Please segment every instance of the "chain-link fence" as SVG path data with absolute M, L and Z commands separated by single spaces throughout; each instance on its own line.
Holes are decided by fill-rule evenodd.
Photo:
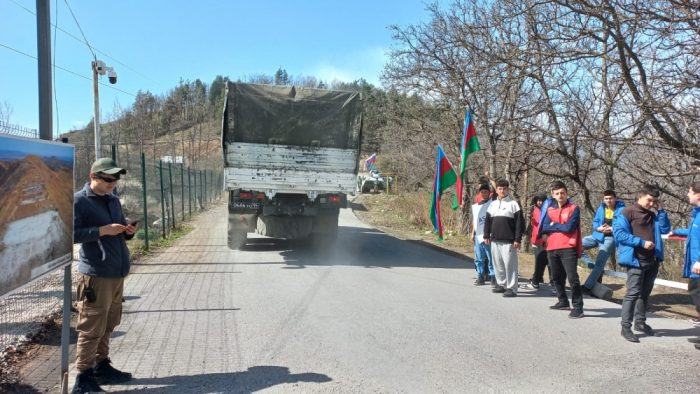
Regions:
M 119 165 L 127 170 L 127 174 L 122 176 L 114 193 L 120 198 L 126 220 L 140 219 L 139 228 L 134 239 L 127 243 L 132 251 L 142 248 L 149 248 L 151 243 L 161 238 L 170 236 L 171 230 L 222 197 L 222 166 L 215 168 L 194 168 L 188 165 L 185 157 L 157 156 L 158 150 L 148 156 L 131 145 L 105 145 L 101 150 L 102 157 L 114 157 Z M 58 270 L 34 282 L 0 301 L 0 358 L 26 340 L 49 319 L 60 314 L 63 297 L 63 270 Z M 81 190 L 89 179 L 90 167 L 95 158 L 94 146 L 77 144 L 75 148 L 76 152 L 75 167 L 75 190 Z M 72 264 L 73 278 L 77 278 L 77 262 Z M 216 164 L 215 160 L 202 161 L 201 163 Z M 75 297 L 76 285 L 74 280 L 72 293 Z M 78 244 L 73 259 L 77 259 Z

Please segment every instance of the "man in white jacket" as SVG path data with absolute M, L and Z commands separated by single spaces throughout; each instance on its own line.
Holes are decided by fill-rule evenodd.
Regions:
M 497 199 L 491 202 L 487 210 L 484 232 L 485 243 L 491 246 L 491 250 L 497 285 L 493 290 L 494 293 L 502 293 L 504 297 L 516 297 L 518 286 L 518 264 L 517 251 L 520 247 L 520 243 L 525 230 L 523 214 L 518 203 L 509 197 L 509 183 L 505 180 L 498 180 L 496 184 Z

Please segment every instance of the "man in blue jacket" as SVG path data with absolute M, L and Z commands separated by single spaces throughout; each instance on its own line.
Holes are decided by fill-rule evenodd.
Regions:
M 627 206 L 621 201 L 617 200 L 615 192 L 611 190 L 605 190 L 603 193 L 603 201 L 598 208 L 595 216 L 593 220 L 593 234 L 583 238 L 583 251 L 581 259 L 592 271 L 588 278 L 582 287 L 583 293 L 589 295 L 595 284 L 602 274 L 609 258 L 615 249 L 612 224 L 613 218 L 621 212 Z M 584 252 L 593 248 L 598 248 L 598 253 L 595 262 Z
M 112 194 L 120 175 L 126 174 L 126 170 L 118 167 L 112 159 L 104 158 L 96 161 L 91 167 L 90 180 L 74 197 L 74 242 L 81 244 L 77 294 L 79 316 L 76 328 L 78 335 L 76 350 L 76 365 L 78 372 L 72 393 L 103 392 L 98 384 L 105 383 L 121 383 L 131 379 L 131 374 L 119 371 L 112 367 L 108 356 L 110 335 L 121 319 L 124 279 L 130 270 L 130 257 L 126 242 L 134 236 L 136 225 L 126 223 L 119 199 Z
M 659 200 L 660 192 L 655 186 L 645 185 L 640 189 L 637 202 L 633 205 L 626 208 L 613 220 L 613 231 L 614 239 L 618 252 L 618 264 L 627 268 L 627 290 L 622 305 L 622 328 L 621 335 L 630 342 L 639 342 L 638 338 L 632 331 L 632 321 L 634 316 L 634 330 L 653 336 L 654 332 L 650 326 L 646 324 L 646 313 L 648 305 L 648 300 L 658 273 L 660 263 L 664 258 L 664 253 L 661 235 L 670 233 L 670 223 L 666 213 L 663 209 L 663 202 Z M 656 208 L 657 214 L 650 210 Z
M 691 212 L 692 219 L 688 228 L 674 230 L 671 234 L 687 237 L 686 244 L 686 255 L 683 278 L 688 278 L 688 289 L 699 316 L 693 323 L 695 326 L 700 327 L 700 215 L 697 214 L 700 212 L 700 182 L 693 182 L 688 193 L 689 203 L 695 207 Z M 700 337 L 688 339 L 688 341 L 695 344 L 695 348 L 700 350 Z

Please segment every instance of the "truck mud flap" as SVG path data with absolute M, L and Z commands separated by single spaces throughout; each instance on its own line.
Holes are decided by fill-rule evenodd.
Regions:
M 308 216 L 259 216 L 257 219 L 257 225 L 256 232 L 261 235 L 274 238 L 301 239 L 307 237 L 311 232 L 313 224 L 313 218 Z
M 233 231 L 244 232 L 255 232 L 256 226 L 256 214 L 251 214 L 229 213 L 228 228 L 229 232 Z

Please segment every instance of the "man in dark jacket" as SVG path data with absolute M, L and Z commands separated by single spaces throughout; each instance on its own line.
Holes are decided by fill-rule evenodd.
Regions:
M 660 194 L 659 190 L 653 185 L 644 185 L 639 193 L 637 203 L 624 209 L 613 221 L 613 228 L 614 240 L 618 253 L 618 264 L 627 268 L 627 290 L 622 303 L 621 320 L 622 329 L 621 334 L 625 339 L 631 342 L 639 342 L 638 338 L 632 331 L 632 324 L 634 318 L 634 330 L 642 332 L 650 336 L 654 336 L 654 331 L 646 322 L 646 312 L 648 304 L 648 299 L 653 289 L 660 263 L 664 258 L 663 242 L 661 236 L 670 232 L 670 222 L 659 198 Z M 656 215 L 651 209 L 656 208 Z
M 108 356 L 110 335 L 121 319 L 124 279 L 130 270 L 130 258 L 126 240 L 132 239 L 137 228 L 135 223 L 127 225 L 119 199 L 112 194 L 120 175 L 126 174 L 126 170 L 118 167 L 114 161 L 107 157 L 96 161 L 92 166 L 90 176 L 91 182 L 87 183 L 81 191 L 75 193 L 74 204 L 74 242 L 81 244 L 77 295 L 79 316 L 76 328 L 78 335 L 76 351 L 76 366 L 79 372 L 72 392 L 76 394 L 91 392 L 104 392 L 99 386 L 100 383 L 121 383 L 131 379 L 131 374 L 119 371 L 112 367 Z

